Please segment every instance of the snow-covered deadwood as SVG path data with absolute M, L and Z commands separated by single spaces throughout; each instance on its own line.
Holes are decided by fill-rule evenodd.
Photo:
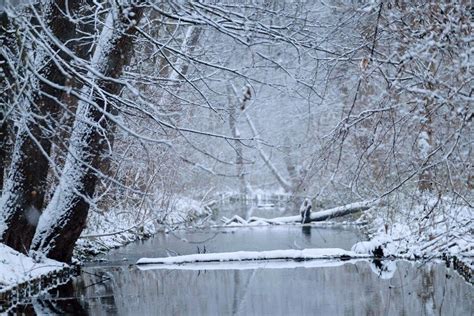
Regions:
M 294 260 L 301 261 L 308 260 L 329 259 L 350 260 L 348 259 L 369 258 L 368 254 L 366 255 L 336 248 L 317 248 L 313 249 L 294 250 L 292 249 L 288 250 L 252 251 L 244 251 L 221 253 L 210 253 L 187 255 L 162 258 L 142 258 L 138 260 L 136 264 L 140 265 L 145 264 L 184 264 L 189 263 L 212 262 L 248 261 L 267 260 Z
M 368 210 L 376 206 L 377 204 L 377 200 L 369 200 L 367 201 L 357 202 L 333 208 L 310 213 L 310 216 L 306 222 L 312 222 L 325 221 L 330 219 Z M 302 222 L 302 216 L 298 215 L 272 218 L 265 218 L 253 216 L 246 220 L 237 215 L 229 219 L 225 220 L 224 225 L 232 225 L 236 224 L 249 225 L 255 225 L 270 224 L 274 225 L 294 223 L 298 223 Z

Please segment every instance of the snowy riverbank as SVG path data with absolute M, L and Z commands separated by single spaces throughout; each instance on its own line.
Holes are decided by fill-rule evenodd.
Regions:
M 110 249 L 119 247 L 134 241 L 148 238 L 160 231 L 170 230 L 187 224 L 194 221 L 199 218 L 209 215 L 210 211 L 207 207 L 198 201 L 189 198 L 181 197 L 174 202 L 167 210 L 158 210 L 155 212 L 150 212 L 139 210 L 112 210 L 107 212 L 101 213 L 94 212 L 90 214 L 87 227 L 83 232 L 76 245 L 75 254 L 75 259 L 81 259 L 107 252 Z
M 43 257 L 33 258 L 25 255 L 5 245 L 0 243 L 0 292 L 2 292 L 10 289 L 16 285 L 39 277 L 55 271 L 59 271 L 68 266 L 63 263 Z
M 373 243 L 384 244 L 388 255 L 405 254 L 411 256 L 420 257 L 441 256 L 442 254 L 468 256 L 474 256 L 474 237 L 472 233 L 474 228 L 473 221 L 473 210 L 466 207 L 453 207 L 444 209 L 441 213 L 430 218 L 420 218 L 414 214 L 423 214 L 423 208 L 419 206 L 410 211 L 399 211 L 398 215 L 389 219 L 381 214 L 389 212 L 385 209 L 372 209 L 364 214 L 364 219 L 368 220 L 369 224 L 369 235 Z
M 136 240 L 147 238 L 161 230 L 171 229 L 179 225 L 183 225 L 208 214 L 209 210 L 199 202 L 185 198 L 181 198 L 166 212 L 154 213 L 140 213 L 140 211 L 123 211 L 115 210 L 103 213 L 91 212 L 88 221 L 88 225 L 81 236 L 76 245 L 74 258 L 79 260 L 90 256 L 105 252 L 112 248 L 119 247 Z M 11 309 L 15 302 L 19 302 L 29 297 L 37 295 L 43 291 L 56 286 L 67 280 L 73 268 L 66 264 L 37 255 L 28 256 L 0 243 L 0 307 L 4 305 Z
M 473 210 L 465 206 L 457 206 L 449 203 L 433 212 L 436 201 L 431 200 L 423 205 L 416 205 L 410 208 L 400 208 L 395 212 L 391 210 L 389 206 L 371 209 L 363 214 L 362 219 L 368 222 L 368 231 L 369 240 L 358 243 L 353 246 L 352 250 L 358 253 L 371 253 L 375 248 L 383 249 L 383 256 L 394 256 L 412 259 L 421 258 L 425 259 L 440 258 L 456 258 L 464 263 L 470 270 L 471 274 L 474 269 L 474 239 Z
M 67 265 L 63 263 L 40 256 L 27 256 L 5 245 L 0 243 L 0 312 L 1 314 L 10 312 L 18 304 L 31 297 L 36 296 L 70 280 L 71 277 L 77 273 L 77 267 Z

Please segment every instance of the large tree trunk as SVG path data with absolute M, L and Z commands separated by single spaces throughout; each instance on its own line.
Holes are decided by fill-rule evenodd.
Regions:
M 92 73 L 88 74 L 101 90 L 102 94 L 89 86 L 83 88 L 83 95 L 92 97 L 91 102 L 83 101 L 79 102 L 69 148 L 69 152 L 59 184 L 55 191 L 51 201 L 40 219 L 31 249 L 44 253 L 47 257 L 66 262 L 70 261 L 75 243 L 80 235 L 86 223 L 90 200 L 94 193 L 97 180 L 97 171 L 100 167 L 106 135 L 113 124 L 108 118 L 112 108 L 111 100 L 106 100 L 103 96 L 108 94 L 113 95 L 119 94 L 122 87 L 115 79 L 121 76 L 124 66 L 128 64 L 133 51 L 133 40 L 132 36 L 136 30 L 135 25 L 141 16 L 143 8 L 134 6 L 126 9 L 113 6 L 104 26 L 93 56 L 92 67 L 102 73 L 101 77 L 110 79 L 99 79 Z
M 0 13 L 0 44 L 3 48 L 0 52 L 0 196 L 1 198 L 3 187 L 6 164 L 10 150 L 8 142 L 9 142 L 9 123 L 10 119 L 7 117 L 9 112 L 9 106 L 11 99 L 12 92 L 11 89 L 12 76 L 7 55 L 9 52 L 12 41 L 10 34 L 10 24 L 8 16 L 6 13 Z
M 0 114 L 0 197 L 2 194 L 3 184 L 4 180 L 5 168 L 6 162 L 8 158 L 9 154 L 8 143 L 8 127 L 7 120 L 3 117 L 5 117 L 1 111 Z
M 0 204 L 0 208 L 4 225 L 1 225 L 0 238 L 4 243 L 19 251 L 27 252 L 43 207 L 46 188 L 46 181 L 49 165 L 48 157 L 51 149 L 51 139 L 56 129 L 56 119 L 62 111 L 62 107 L 58 102 L 62 94 L 61 90 L 55 88 L 47 82 L 51 82 L 60 86 L 64 86 L 66 77 L 57 64 L 61 64 L 61 60 L 67 62 L 69 56 L 49 38 L 50 34 L 63 44 L 74 37 L 75 31 L 74 22 L 63 12 L 75 12 L 82 1 L 62 0 L 57 0 L 51 3 L 47 3 L 48 7 L 43 9 L 46 13 L 45 22 L 47 30 L 43 30 L 40 25 L 23 36 L 42 36 L 48 43 L 56 55 L 54 56 L 45 50 L 37 55 L 35 64 L 43 66 L 40 70 L 32 68 L 32 73 L 38 72 L 37 78 L 38 84 L 33 89 L 31 98 L 25 98 L 23 101 L 27 110 L 33 114 L 29 116 L 23 115 L 20 121 L 13 151 L 11 165 Z
M 65 86 L 69 88 L 61 94 L 60 101 L 67 110 L 63 111 L 57 118 L 57 125 L 62 128 L 57 129 L 51 141 L 52 145 L 50 152 L 50 164 L 56 168 L 50 168 L 46 180 L 46 195 L 44 201 L 45 206 L 48 203 L 54 189 L 59 182 L 57 171 L 62 169 L 64 165 L 72 129 L 75 117 L 70 113 L 76 113 L 79 99 L 76 95 L 69 93 L 69 90 L 79 91 L 84 84 L 78 78 L 74 77 L 66 79 Z M 82 2 L 81 7 L 77 11 L 76 15 L 83 18 L 77 19 L 75 25 L 76 31 L 76 35 L 74 39 L 73 52 L 76 58 L 82 59 L 86 61 L 90 60 L 92 56 L 96 30 L 95 19 L 91 18 L 95 15 L 95 5 L 94 0 L 77 0 Z

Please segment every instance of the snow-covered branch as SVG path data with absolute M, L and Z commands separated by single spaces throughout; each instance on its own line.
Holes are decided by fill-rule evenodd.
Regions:
M 309 222 L 325 221 L 330 219 L 368 210 L 377 205 L 378 201 L 374 199 L 360 202 L 357 202 L 321 211 L 311 212 Z M 250 217 L 247 221 L 237 216 L 230 219 L 225 222 L 225 225 L 239 224 L 246 225 L 260 225 L 264 224 L 277 225 L 293 223 L 301 223 L 302 219 L 302 215 L 297 215 L 293 216 L 289 216 L 272 218 Z

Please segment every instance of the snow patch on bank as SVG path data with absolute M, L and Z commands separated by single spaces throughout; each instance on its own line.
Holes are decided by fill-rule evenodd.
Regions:
M 474 216 L 473 209 L 466 206 L 456 206 L 445 202 L 439 209 L 433 209 L 436 201 L 430 200 L 424 205 L 418 205 L 410 208 L 402 207 L 393 212 L 387 206 L 371 210 L 365 213 L 363 217 L 369 222 L 369 240 L 355 244 L 351 250 L 358 253 L 372 253 L 375 248 L 382 246 L 384 256 L 392 255 L 413 258 L 427 258 L 447 256 L 461 256 L 469 259 L 472 268 L 472 259 L 474 255 L 474 226 L 473 222 Z
M 195 200 L 187 197 L 180 197 L 171 204 L 168 210 L 158 215 L 158 221 L 163 224 L 167 226 L 180 225 L 178 224 L 188 223 L 193 221 L 200 217 L 206 216 L 212 213 L 210 209 L 200 201 Z
M 90 255 L 95 255 L 106 252 L 113 248 L 119 247 L 134 241 L 147 238 L 155 234 L 160 231 L 172 229 L 191 222 L 210 213 L 208 209 L 198 201 L 184 197 L 179 197 L 174 200 L 166 210 L 156 209 L 157 210 L 129 209 L 112 209 L 103 213 L 95 212 L 90 212 L 87 226 L 76 244 L 74 257 L 79 258 Z
M 67 265 L 54 260 L 42 257 L 35 258 L 29 257 L 5 245 L 0 243 L 0 292 L 8 289 L 20 283 L 34 279 L 50 272 L 60 270 L 68 266 Z

